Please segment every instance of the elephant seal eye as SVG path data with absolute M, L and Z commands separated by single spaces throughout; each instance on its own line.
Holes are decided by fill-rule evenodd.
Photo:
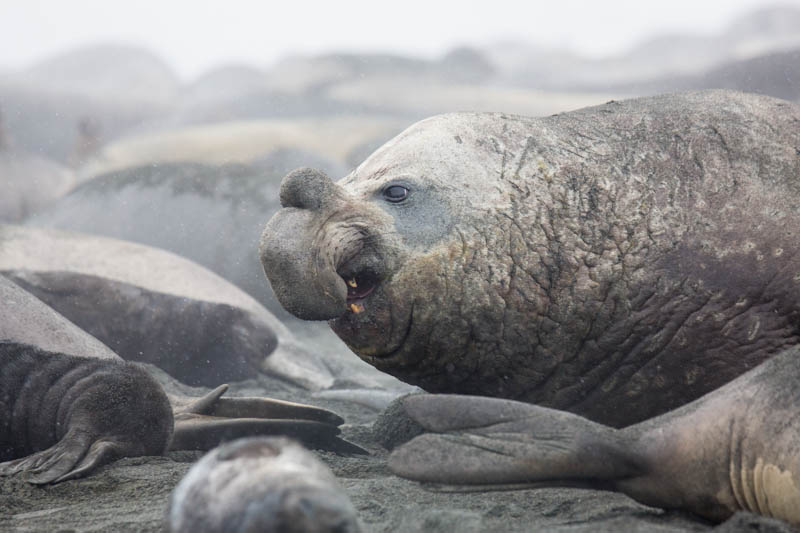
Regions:
M 383 195 L 384 199 L 390 202 L 394 203 L 398 203 L 404 201 L 408 197 L 409 193 L 409 189 L 403 186 L 399 185 L 390 185 L 383 190 Z

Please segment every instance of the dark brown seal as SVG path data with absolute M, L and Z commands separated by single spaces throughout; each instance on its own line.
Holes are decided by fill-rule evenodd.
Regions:
M 105 463 L 124 456 L 159 455 L 170 449 L 210 449 L 221 441 L 249 435 L 270 434 L 288 434 L 312 446 L 344 451 L 360 451 L 336 436 L 343 420 L 333 413 L 313 407 L 263 398 L 222 398 L 227 386 L 221 386 L 200 398 L 168 396 L 157 381 L 139 366 L 122 360 L 108 348 L 6 278 L 0 275 L 0 476 L 23 472 L 32 483 L 56 482 L 82 476 Z

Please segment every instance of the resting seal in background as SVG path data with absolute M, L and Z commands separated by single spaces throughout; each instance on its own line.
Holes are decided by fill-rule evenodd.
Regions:
M 433 434 L 422 435 L 395 450 L 389 458 L 389 467 L 399 475 L 422 481 L 477 485 L 532 483 L 539 485 L 575 485 L 620 491 L 647 505 L 687 510 L 719 522 L 741 509 L 800 524 L 800 376 L 800 347 L 790 348 L 733 381 L 687 405 L 656 418 L 619 430 L 596 424 L 574 414 L 503 399 L 447 395 L 417 395 L 400 400 L 406 414 Z
M 342 419 L 333 413 L 309 406 L 260 398 L 220 398 L 227 388 L 223 385 L 202 398 L 171 397 L 166 394 L 159 383 L 140 367 L 123 361 L 107 347 L 4 277 L 0 276 L 0 441 L 0 476 L 24 471 L 32 483 L 55 482 L 82 476 L 101 465 L 124 456 L 159 455 L 170 449 L 211 449 L 222 440 L 257 434 L 288 434 L 310 445 L 338 450 L 355 451 L 355 447 L 337 438 Z
M 227 281 L 192 261 L 165 251 L 126 241 L 46 228 L 0 225 L 0 272 L 109 347 L 123 359 L 155 364 L 186 384 L 213 387 L 226 382 L 247 379 L 260 372 L 286 379 L 313 390 L 325 389 L 333 383 L 334 377 L 318 354 L 302 345 L 281 322 L 251 297 Z
M 194 465 L 173 491 L 167 515 L 169 531 L 173 533 L 196 533 L 226 531 L 257 531 L 261 533 L 357 533 L 361 531 L 356 511 L 332 472 L 313 455 L 297 443 L 287 438 L 271 437 L 242 439 L 225 444 L 210 452 Z
M 800 340 L 800 118 L 800 108 L 782 100 L 724 90 L 631 99 L 544 118 L 462 113 L 439 116 L 417 123 L 378 150 L 339 184 L 308 168 L 286 176 L 280 193 L 284 208 L 269 221 L 262 237 L 261 259 L 277 297 L 288 310 L 305 319 L 331 319 L 331 328 L 361 357 L 380 369 L 432 392 L 456 392 L 516 399 L 573 412 L 612 426 L 624 426 L 663 413 L 718 387 Z

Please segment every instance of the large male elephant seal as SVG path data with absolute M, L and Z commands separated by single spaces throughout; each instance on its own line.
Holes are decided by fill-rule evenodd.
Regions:
M 573 414 L 504 399 L 443 395 L 412 395 L 401 401 L 406 414 L 430 431 L 395 450 L 388 461 L 391 469 L 400 475 L 422 481 L 477 485 L 532 483 L 539 485 L 575 485 L 620 491 L 647 505 L 687 510 L 715 521 L 726 519 L 739 509 L 779 518 L 800 526 L 800 420 L 797 415 L 800 404 L 800 347 L 790 348 L 733 381 L 691 403 L 659 417 L 619 430 L 597 424 Z
M 50 483 L 82 476 L 105 463 L 124 456 L 159 455 L 170 449 L 211 449 L 221 441 L 248 435 L 287 434 L 314 446 L 344 451 L 359 451 L 337 437 L 342 419 L 333 413 L 314 407 L 262 398 L 221 398 L 227 387 L 221 386 L 200 399 L 167 395 L 157 381 L 140 367 L 123 361 L 107 347 L 9 280 L 0 275 L 0 476 L 23 472 L 32 483 Z
M 288 310 L 305 319 L 326 320 L 355 353 L 378 368 L 432 392 L 454 392 L 510 398 L 570 411 L 609 425 L 622 426 L 663 413 L 718 387 L 800 340 L 800 108 L 778 99 L 725 91 L 710 91 L 627 100 L 543 118 L 463 113 L 438 116 L 417 123 L 378 150 L 339 184 L 308 168 L 286 176 L 281 191 L 282 210 L 271 219 L 262 235 L 261 259 L 277 297 Z

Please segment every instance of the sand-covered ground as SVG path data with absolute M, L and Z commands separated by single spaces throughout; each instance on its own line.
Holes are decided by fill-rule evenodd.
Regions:
M 314 397 L 306 391 L 276 380 L 262 378 L 232 385 L 231 395 L 262 395 L 310 403 L 333 410 L 344 417 L 343 436 L 370 451 L 369 456 L 341 456 L 328 452 L 317 452 L 320 458 L 331 468 L 354 503 L 366 532 L 507 532 L 552 531 L 564 532 L 629 531 L 655 532 L 702 531 L 712 529 L 714 525 L 686 514 L 645 507 L 620 494 L 581 489 L 551 488 L 505 491 L 456 492 L 436 490 L 392 475 L 385 466 L 387 452 L 377 443 L 372 426 L 380 411 L 355 403 Z M 159 532 L 165 530 L 164 516 L 170 492 L 202 452 L 173 452 L 164 457 L 125 458 L 105 467 L 88 478 L 42 487 L 32 486 L 18 478 L 0 478 L 0 531 L 40 532 L 65 532 L 70 531 Z M 781 523 L 743 515 L 722 526 L 726 531 L 791 531 Z M 161 381 L 174 392 L 203 391 L 178 385 L 162 376 Z

